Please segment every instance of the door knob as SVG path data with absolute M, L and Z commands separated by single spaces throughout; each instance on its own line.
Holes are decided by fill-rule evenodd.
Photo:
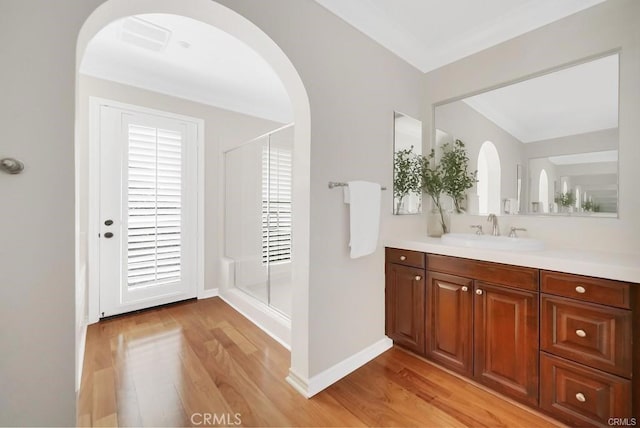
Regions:
M 420 275 L 416 275 L 414 279 L 417 281 L 420 281 L 422 279 Z
M 115 235 L 111 232 L 108 232 L 104 234 L 104 237 L 108 239 L 112 238 Z
M 467 292 L 468 291 L 468 287 L 467 286 L 463 286 L 462 288 L 461 286 L 461 290 L 464 292 Z
M 113 224 L 113 220 L 109 219 L 107 220 L 103 223 L 107 226 L 111 226 Z
M 476 295 L 481 295 L 483 294 L 483 290 L 482 289 L 478 289 L 475 291 Z

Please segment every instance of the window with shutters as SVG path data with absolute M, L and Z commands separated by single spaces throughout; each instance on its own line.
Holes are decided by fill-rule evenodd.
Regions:
M 262 264 L 273 264 L 290 262 L 291 256 L 291 241 L 292 185 L 292 152 L 288 149 L 264 145 L 262 156 Z
M 179 281 L 181 277 L 181 262 L 182 250 L 181 246 L 182 204 L 182 154 L 183 134 L 177 131 L 130 124 L 128 128 L 128 155 L 127 210 L 128 214 L 127 265 L 127 279 L 129 287 L 156 285 Z

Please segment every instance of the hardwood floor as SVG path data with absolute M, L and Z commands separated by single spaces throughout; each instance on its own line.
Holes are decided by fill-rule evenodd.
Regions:
M 311 399 L 306 400 L 284 381 L 289 365 L 289 352 L 218 298 L 187 302 L 111 319 L 89 326 L 84 367 L 78 405 L 78 426 L 211 426 L 233 425 L 254 426 L 398 426 L 453 427 L 473 426 L 530 427 L 551 426 L 549 420 L 499 398 L 399 349 L 390 350 Z

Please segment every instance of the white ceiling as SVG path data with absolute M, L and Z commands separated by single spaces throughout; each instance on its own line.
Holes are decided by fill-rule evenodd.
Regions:
M 239 112 L 288 124 L 293 118 L 291 105 L 287 93 L 278 76 L 263 58 L 241 41 L 210 25 L 182 16 L 163 14 L 138 15 L 144 22 L 128 22 L 129 26 L 150 23 L 170 31 L 167 46 L 156 50 L 142 47 L 141 43 L 133 44 L 122 39 L 122 30 L 127 18 L 113 22 L 101 30 L 89 44 L 82 62 L 80 72 L 84 74 Z M 152 27 L 142 37 L 151 37 L 160 30 Z
M 527 143 L 572 135 L 576 135 L 618 127 L 618 69 L 619 59 L 617 54 L 578 65 L 464 99 L 463 101 L 523 143 Z
M 376 41 L 422 71 L 427 72 L 525 33 L 600 3 L 605 0 L 315 0 L 320 4 Z
M 166 29 L 165 40 L 158 44 L 126 42 L 123 36 L 123 20 L 114 21 L 98 33 L 88 46 L 79 71 L 84 74 L 288 124 L 294 118 L 287 93 L 275 72 L 259 55 L 239 40 L 207 24 L 181 16 L 162 14 L 145 14 L 137 17 L 162 29 L 148 29 L 145 37 L 160 34 Z M 603 0 L 315 0 L 422 71 L 431 70 L 596 4 Z M 139 27 L 140 22 L 128 22 Z

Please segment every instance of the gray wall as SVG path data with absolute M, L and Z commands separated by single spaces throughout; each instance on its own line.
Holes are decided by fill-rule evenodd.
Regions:
M 259 2 L 248 0 L 226 0 L 221 2 L 248 18 L 264 30 L 284 51 L 294 64 L 305 85 L 311 104 L 311 239 L 309 302 L 309 377 L 314 376 L 384 337 L 384 252 L 381 246 L 374 255 L 354 260 L 350 260 L 347 246 L 349 239 L 348 207 L 343 202 L 341 189 L 327 189 L 327 181 L 345 181 L 360 179 L 378 182 L 390 188 L 392 183 L 393 117 L 394 109 L 420 119 L 420 98 L 421 73 L 312 1 L 282 0 Z M 381 238 L 409 231 L 424 236 L 425 228 L 423 216 L 392 216 L 392 191 L 386 191 L 383 198 Z
M 640 147 L 637 143 L 637 137 L 640 133 L 640 103 L 640 28 L 637 24 L 640 18 L 640 2 L 632 0 L 611 0 L 606 2 L 431 72 L 424 76 L 425 113 L 425 135 L 431 135 L 431 105 L 496 86 L 563 65 L 620 48 L 619 180 L 620 200 L 619 219 L 583 218 L 538 218 L 534 216 L 508 216 L 501 219 L 502 233 L 508 232 L 508 226 L 527 227 L 529 236 L 543 239 L 551 247 L 588 248 L 605 251 L 640 253 L 640 222 L 636 213 L 640 211 L 640 194 L 637 190 L 640 172 L 637 166 L 640 161 Z M 477 217 L 464 215 L 452 217 L 453 232 L 468 231 L 468 226 L 482 220 Z
M 0 156 L 11 156 L 24 160 L 26 168 L 23 174 L 15 176 L 0 174 L 0 194 L 2 201 L 0 212 L 0 344 L 0 425 L 75 425 L 75 409 L 74 367 L 75 363 L 74 304 L 75 285 L 74 272 L 74 129 L 75 43 L 79 29 L 88 14 L 100 2 L 96 0 L 23 1 L 0 1 L 0 38 L 7 42 L 0 45 L 2 96 L 0 100 L 0 113 L 3 125 L 0 130 Z

